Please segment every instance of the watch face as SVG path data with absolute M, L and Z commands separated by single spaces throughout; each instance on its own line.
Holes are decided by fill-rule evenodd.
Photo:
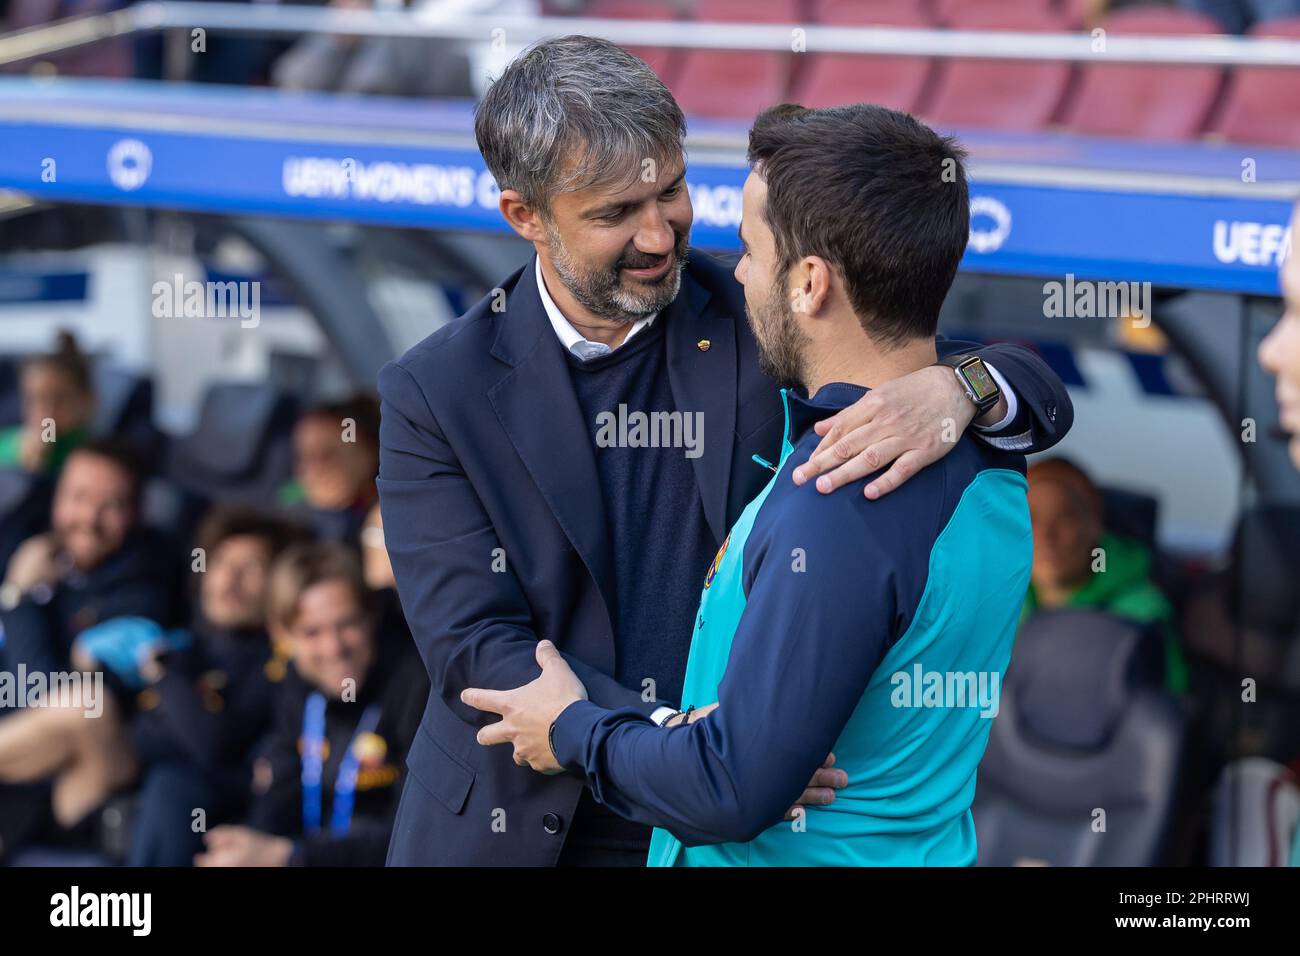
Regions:
M 982 362 L 974 362 L 964 366 L 961 370 L 964 378 L 975 394 L 977 401 L 982 401 L 997 393 L 997 386 L 988 373 Z

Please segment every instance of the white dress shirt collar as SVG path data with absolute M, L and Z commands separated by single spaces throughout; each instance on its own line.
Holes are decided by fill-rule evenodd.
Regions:
M 545 283 L 539 257 L 535 257 L 536 283 L 541 301 L 555 333 L 566 350 L 573 352 L 575 345 L 588 342 L 564 316 L 549 293 Z M 623 345 L 640 331 L 650 325 L 658 315 L 656 313 L 634 322 L 623 341 Z

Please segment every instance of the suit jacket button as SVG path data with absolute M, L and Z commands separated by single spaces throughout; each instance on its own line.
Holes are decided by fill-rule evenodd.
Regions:
M 556 835 L 561 831 L 563 824 L 563 820 L 561 816 L 553 812 L 547 812 L 543 817 L 543 825 L 545 832 L 552 835 Z

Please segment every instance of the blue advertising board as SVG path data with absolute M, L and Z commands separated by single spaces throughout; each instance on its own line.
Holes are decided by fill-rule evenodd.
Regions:
M 0 186 L 43 200 L 135 205 L 232 214 L 282 216 L 428 229 L 501 231 L 507 228 L 497 212 L 497 188 L 472 141 L 472 105 L 461 102 L 426 102 L 130 82 L 41 81 L 0 80 Z M 997 135 L 973 132 L 961 136 L 971 151 L 972 237 L 962 269 L 981 273 L 1151 282 L 1156 285 L 1278 295 L 1277 268 L 1290 250 L 1290 197 L 1299 192 L 1300 155 L 1287 151 L 1222 144 L 1148 144 L 1080 138 L 1061 133 Z M 744 178 L 743 125 L 694 123 L 687 180 L 695 211 L 694 244 L 714 250 L 736 250 Z

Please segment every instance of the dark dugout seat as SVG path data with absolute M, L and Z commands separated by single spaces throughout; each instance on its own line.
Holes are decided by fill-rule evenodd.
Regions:
M 1119 488 L 1099 486 L 1098 490 L 1102 498 L 1105 525 L 1108 530 L 1139 541 L 1153 551 L 1157 549 L 1157 535 L 1159 504 L 1155 496 Z
M 275 501 L 275 492 L 292 472 L 291 432 L 297 411 L 297 401 L 274 386 L 262 383 L 222 383 L 211 386 L 204 397 L 197 425 L 191 434 L 172 442 L 167 473 L 183 490 L 200 496 L 265 506 Z
M 1184 712 L 1178 701 L 1162 689 L 1163 646 L 1159 635 L 1138 624 L 1098 612 L 1068 609 L 1037 613 L 1022 626 L 1002 690 L 1001 703 L 979 771 L 973 813 L 978 838 L 978 865 L 1148 866 L 1160 863 L 1173 812 L 1184 748 Z
M 1243 511 L 1233 545 L 1231 567 L 1209 576 L 1187 605 L 1181 625 L 1193 668 L 1193 694 L 1206 727 L 1197 738 L 1214 745 L 1224 760 L 1252 753 L 1286 763 L 1300 753 L 1300 582 L 1300 505 L 1266 504 Z M 1251 678 L 1258 698 L 1247 705 L 1242 705 L 1242 679 Z
M 23 541 L 48 529 L 54 482 L 46 476 L 33 474 L 17 469 L 0 469 L 0 576 L 4 572 L 12 555 Z
M 95 410 L 90 432 L 97 437 L 114 437 L 131 446 L 141 457 L 150 473 L 161 464 L 164 439 L 153 420 L 153 383 L 148 377 L 97 362 L 94 368 Z
M 11 357 L 2 357 L 0 361 L 0 427 L 7 427 L 20 424 L 22 420 L 19 378 L 19 361 Z
M 148 421 L 152 419 L 153 405 L 153 385 L 148 378 L 119 368 L 97 363 L 94 369 L 94 387 L 96 399 L 95 414 L 91 428 L 96 435 L 120 435 L 141 419 Z

